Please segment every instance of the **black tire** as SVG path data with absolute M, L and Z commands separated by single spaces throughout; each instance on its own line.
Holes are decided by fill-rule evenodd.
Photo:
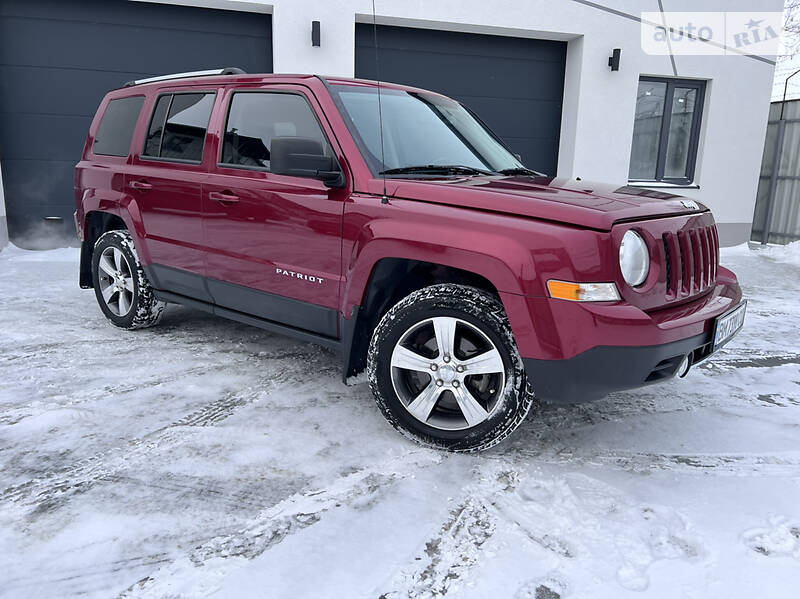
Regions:
M 439 284 L 412 293 L 392 307 L 381 320 L 374 332 L 369 348 L 367 368 L 370 386 L 380 409 L 390 424 L 403 434 L 422 444 L 451 451 L 466 452 L 486 449 L 500 442 L 514 431 L 526 417 L 532 406 L 534 398 L 503 306 L 497 297 L 477 288 L 454 284 Z M 400 341 L 407 338 L 408 332 L 424 326 L 431 319 L 444 316 L 464 322 L 458 326 L 471 325 L 488 338 L 502 357 L 504 372 L 504 385 L 491 409 L 487 407 L 488 418 L 481 423 L 458 430 L 443 430 L 436 426 L 431 426 L 411 414 L 399 396 L 393 381 L 392 354 Z M 438 395 L 433 411 L 439 410 L 442 395 Z M 429 372 L 431 385 L 436 375 Z M 461 384 L 466 388 L 466 377 Z
M 111 323 L 123 329 L 136 329 L 149 327 L 158 324 L 166 303 L 155 298 L 152 288 L 137 255 L 130 232 L 124 230 L 115 230 L 104 233 L 97 241 L 94 247 L 92 259 L 92 279 L 96 297 L 101 310 Z M 127 311 L 121 315 L 114 313 L 113 300 L 111 307 L 103 295 L 102 285 L 107 286 L 111 279 L 101 267 L 100 262 L 104 252 L 110 248 L 117 250 L 124 256 L 132 284 L 131 300 L 125 304 Z M 116 310 L 121 311 L 118 300 Z

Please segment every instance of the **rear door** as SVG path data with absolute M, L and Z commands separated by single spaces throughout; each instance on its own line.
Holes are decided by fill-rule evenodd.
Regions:
M 205 267 L 202 220 L 202 182 L 206 178 L 211 158 L 209 152 L 204 152 L 209 121 L 216 97 L 216 90 L 178 90 L 161 93 L 150 102 L 151 115 L 145 133 L 139 135 L 139 144 L 125 182 L 126 189 L 139 211 L 151 263 L 147 268 L 156 288 L 205 301 L 211 301 L 203 279 Z
M 215 159 L 218 163 L 203 188 L 204 228 L 207 251 L 207 284 L 215 303 L 224 307 L 334 338 L 338 336 L 338 302 L 341 273 L 341 240 L 343 207 L 348 191 L 326 187 L 319 179 L 270 173 L 270 148 L 273 137 L 302 137 L 317 145 L 326 156 L 339 152 L 331 145 L 332 133 L 316 114 L 322 114 L 315 100 L 303 87 L 287 85 L 262 85 L 257 87 L 228 89 L 224 103 L 225 109 L 217 126 Z

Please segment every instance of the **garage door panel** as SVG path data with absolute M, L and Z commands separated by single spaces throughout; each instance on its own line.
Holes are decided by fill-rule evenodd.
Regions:
M 561 63 L 565 55 L 566 44 L 545 40 L 423 29 L 388 26 L 378 26 L 378 45 L 382 49 L 418 50 L 422 48 L 433 53 L 444 54 L 452 53 L 462 56 L 488 57 L 508 59 L 513 59 L 534 54 L 537 60 Z M 375 48 L 372 24 L 359 24 L 356 33 L 356 46 Z
M 65 114 L 92 118 L 101 100 L 107 91 L 121 85 L 125 82 L 142 75 L 138 73 L 122 73 L 63 68 L 6 66 L 0 66 L 0 77 L 4 81 L 14 81 L 14 86 L 4 85 L 0 86 L 0 111 L 9 113 Z M 47 81 L 47 86 L 56 90 L 70 89 L 70 93 L 42 93 L 42 81 Z
M 498 136 L 532 168 L 551 174 L 556 172 L 560 131 L 567 43 L 554 41 L 387 26 L 377 26 L 380 79 L 434 90 L 459 100 L 476 112 Z M 359 23 L 356 27 L 356 77 L 377 79 L 373 26 Z
M 513 153 L 519 154 L 524 164 L 538 171 L 548 173 L 547 167 L 550 163 L 549 146 L 550 148 L 549 140 L 545 139 L 540 140 L 535 138 L 525 137 L 505 137 L 504 141 Z
M 93 23 L 69 23 L 69 42 L 64 44 L 65 24 L 59 21 L 26 19 L 22 20 L 10 19 L 0 28 L 2 60 L 4 64 L 27 66 L 67 66 L 80 69 L 123 72 L 141 72 L 142 64 L 157 65 L 161 74 L 190 66 L 199 69 L 239 65 L 225 64 L 225 60 L 264 56 L 267 52 L 266 39 L 218 34 L 155 28 L 147 29 L 120 24 L 100 27 Z M 213 53 L 206 51 L 199 57 L 197 50 L 200 44 L 215 49 Z M 240 68 L 255 67 L 253 59 Z
M 75 209 L 73 192 L 67 198 L 62 192 L 66 186 L 72 192 L 74 183 L 74 169 L 75 163 L 71 161 L 39 160 L 3 160 L 3 182 L 6 193 L 13 194 L 17 207 L 25 209 L 12 211 L 25 219 L 30 213 L 31 208 L 36 208 L 36 212 L 44 214 L 51 209 L 58 212 L 54 215 L 69 216 Z M 58 201 L 53 201 L 54 193 L 59 195 Z
M 98 25 L 112 25 L 122 23 L 132 26 L 150 29 L 154 27 L 177 28 L 184 30 L 235 35 L 264 35 L 264 15 L 243 12 L 227 11 L 220 18 L 220 11 L 211 9 L 193 8 L 164 4 L 154 8 L 140 5 L 131 5 L 130 0 L 83 0 L 79 1 L 51 0 L 4 0 L 0 5 L 0 18 L 9 17 L 72 22 L 91 22 Z
M 501 63 L 492 57 L 471 57 L 467 58 L 469 70 L 453 68 L 454 55 L 441 55 L 424 52 L 381 49 L 381 68 L 391 72 L 412 69 L 417 69 L 416 79 L 418 86 L 435 91 L 446 88 L 449 95 L 482 95 L 534 99 L 550 99 L 552 86 L 561 86 L 563 80 L 563 65 L 547 62 L 505 59 Z M 374 79 L 377 75 L 373 66 L 372 70 L 364 69 Z M 535 73 L 535 77 L 531 77 L 530 73 Z M 384 80 L 389 80 L 383 73 Z
M 540 101 L 536 102 L 501 98 L 469 97 L 462 97 L 461 101 L 478 115 L 499 136 L 504 138 L 509 137 L 519 136 L 520 131 L 524 131 L 527 137 L 554 140 L 558 140 L 560 132 L 560 119 L 561 105 L 557 103 Z M 498 114 L 503 115 L 512 114 L 514 118 L 495 118 Z
M 80 160 L 81 154 L 92 118 L 83 116 L 73 116 L 46 114 L 16 114 L 13 119 L 7 119 L 0 134 L 0 144 L 2 144 L 2 157 L 4 169 L 6 159 L 27 160 L 43 159 L 50 160 L 72 160 L 74 165 Z
M 264 56 L 271 52 L 266 38 L 260 38 L 212 34 L 199 34 L 192 32 L 175 32 L 167 30 L 148 30 L 148 45 L 140 48 L 133 39 L 129 41 L 129 50 L 141 53 L 140 60 L 159 67 L 155 74 L 178 72 L 186 69 L 186 65 L 193 65 L 191 69 L 201 70 L 234 66 L 251 73 L 265 72 Z M 213 50 L 204 52 L 202 56 L 198 56 L 197 49 L 198 45 L 206 45 Z M 272 72 L 271 63 L 266 72 Z M 139 63 L 134 61 L 131 66 Z

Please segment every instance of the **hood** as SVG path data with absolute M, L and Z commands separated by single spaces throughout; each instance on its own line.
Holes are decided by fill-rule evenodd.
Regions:
M 444 204 L 573 224 L 599 230 L 609 230 L 617 222 L 687 214 L 695 214 L 708 210 L 704 205 L 684 197 L 651 189 L 560 178 L 522 176 L 478 177 L 420 179 L 387 179 L 387 192 L 397 198 Z

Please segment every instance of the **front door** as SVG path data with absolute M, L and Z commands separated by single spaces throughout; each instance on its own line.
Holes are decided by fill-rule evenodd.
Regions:
M 207 285 L 215 303 L 220 306 L 333 338 L 338 337 L 338 303 L 341 274 L 341 243 L 343 208 L 347 190 L 330 188 L 315 178 L 270 173 L 270 149 L 274 137 L 301 137 L 314 152 L 332 156 L 333 150 L 316 114 L 314 100 L 297 87 L 281 85 L 244 89 L 232 89 L 227 92 L 225 119 L 219 125 L 216 155 L 219 164 L 203 186 L 204 230 L 207 249 L 206 266 Z
M 208 124 L 215 100 L 215 92 L 169 92 L 161 95 L 156 99 L 141 154 L 135 153 L 125 184 L 139 211 L 149 256 L 148 272 L 156 288 L 203 301 L 212 301 L 204 283 L 205 257 L 202 223 L 202 182 L 206 179 L 208 167 L 203 160 Z

